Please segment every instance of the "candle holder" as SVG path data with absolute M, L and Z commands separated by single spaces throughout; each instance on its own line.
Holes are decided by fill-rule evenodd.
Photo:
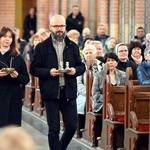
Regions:
M 2 68 L 1 71 L 9 73 L 11 73 L 16 69 L 12 68 Z
M 64 70 L 63 66 L 63 62 L 61 60 L 60 65 L 60 66 L 58 70 L 58 71 L 64 73 L 70 72 L 71 70 L 69 67 L 69 62 L 66 62 L 66 68 Z
M 69 62 L 66 62 L 66 65 L 65 72 L 70 72 L 71 70 L 69 67 Z
M 63 71 L 64 70 L 63 66 L 63 62 L 61 60 L 59 70 Z
M 10 67 L 8 65 L 1 61 L 0 62 L 4 67 L 1 69 L 1 71 L 9 73 L 11 73 L 16 69 L 11 67 L 12 65 L 12 60 L 11 58 Z

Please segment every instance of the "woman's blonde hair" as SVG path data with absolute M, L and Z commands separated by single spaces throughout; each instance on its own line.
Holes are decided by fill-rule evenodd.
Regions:
M 31 38 L 30 43 L 31 41 L 31 45 L 34 45 L 34 39 L 36 38 L 40 38 L 41 40 L 42 41 L 43 41 L 43 37 L 39 34 L 38 33 L 34 34 Z
M 34 143 L 32 138 L 31 137 L 23 128 L 14 126 L 11 126 L 3 128 L 1 132 L 0 133 L 0 150 L 35 150 L 35 143 Z
M 96 47 L 90 44 L 87 44 L 83 49 L 83 53 L 84 55 L 85 51 L 90 50 L 92 50 L 95 55 L 97 52 L 97 51 Z
M 110 37 L 106 40 L 105 45 L 107 45 L 110 40 L 114 39 L 116 42 L 117 45 L 117 39 L 114 37 Z
M 77 30 L 73 29 L 69 31 L 68 30 L 67 36 L 70 38 L 75 35 L 77 35 L 79 38 L 80 34 Z

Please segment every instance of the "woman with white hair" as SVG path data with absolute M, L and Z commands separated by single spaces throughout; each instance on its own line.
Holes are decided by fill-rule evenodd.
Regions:
M 107 72 L 110 78 L 110 82 L 112 86 L 125 85 L 126 77 L 126 76 L 125 72 L 121 71 L 116 68 L 118 63 L 118 57 L 115 53 L 111 52 L 112 53 L 106 53 L 104 57 L 104 60 L 106 67 L 107 68 L 97 73 L 94 78 L 92 88 L 92 93 L 93 103 L 92 108 L 93 106 L 93 111 L 96 113 L 102 114 L 103 102 L 103 91 L 104 81 L 106 73 Z M 101 136 L 102 126 L 102 118 L 98 118 L 100 119 L 96 121 L 95 122 L 94 126 L 96 130 L 96 137 L 100 137 Z
M 82 126 L 78 126 L 79 132 L 79 136 L 82 137 L 82 132 L 80 132 L 80 129 L 83 129 L 85 125 L 85 112 L 86 96 L 86 71 L 84 74 L 78 77 L 77 78 L 77 85 L 78 95 L 76 100 L 77 102 L 77 108 L 79 121 L 80 123 L 78 124 Z M 94 46 L 90 44 L 89 44 L 85 46 L 83 50 L 84 60 L 86 66 L 86 70 L 88 69 L 92 69 L 93 75 L 94 75 L 99 71 L 103 69 L 103 66 L 99 64 L 101 63 L 100 61 L 96 59 L 96 55 L 97 51 L 95 47 L 96 46 Z
M 73 29 L 69 31 L 68 31 L 67 35 L 69 38 L 69 39 L 73 41 L 77 44 L 78 44 L 78 39 L 80 35 L 80 34 L 77 30 Z

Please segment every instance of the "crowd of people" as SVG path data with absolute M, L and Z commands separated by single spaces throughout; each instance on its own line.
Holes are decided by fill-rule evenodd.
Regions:
M 70 142 L 76 130 L 78 120 L 82 119 L 82 124 L 78 128 L 83 129 L 85 124 L 86 87 L 86 70 L 91 69 L 94 77 L 92 89 L 93 105 L 93 112 L 100 113 L 102 112 L 103 102 L 103 91 L 104 73 L 107 69 L 112 86 L 125 85 L 126 79 L 125 71 L 127 67 L 131 67 L 133 71 L 133 79 L 138 80 L 140 85 L 150 85 L 150 33 L 146 34 L 143 27 L 138 27 L 136 30 L 136 36 L 133 37 L 129 43 L 119 43 L 116 37 L 112 37 L 106 34 L 107 32 L 106 27 L 101 23 L 97 28 L 95 36 L 91 35 L 91 30 L 87 27 L 84 28 L 84 18 L 77 5 L 74 5 L 72 13 L 66 18 L 61 15 L 53 15 L 50 20 L 49 29 L 40 28 L 36 32 L 36 12 L 35 8 L 31 8 L 29 14 L 26 18 L 24 24 L 24 33 L 23 40 L 20 36 L 20 30 L 16 28 L 3 27 L 0 32 L 0 95 L 0 112 L 0 127 L 4 127 L 10 125 L 14 125 L 21 126 L 21 116 L 22 100 L 25 94 L 21 94 L 24 89 L 23 87 L 29 82 L 30 76 L 34 76 L 38 77 L 42 101 L 43 101 L 46 109 L 48 126 L 49 127 L 48 136 L 49 145 L 51 150 L 65 150 Z M 59 111 L 62 113 L 65 130 L 60 140 L 59 138 L 60 124 Z M 69 66 L 68 70 L 62 70 L 62 68 L 66 68 L 67 61 Z M 98 123 L 102 125 L 102 120 Z M 80 137 L 82 137 L 82 133 L 80 133 Z

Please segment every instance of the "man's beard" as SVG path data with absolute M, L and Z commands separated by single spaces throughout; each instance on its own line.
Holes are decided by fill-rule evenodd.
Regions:
M 52 32 L 51 33 L 53 37 L 56 41 L 63 41 L 65 38 L 66 34 L 61 31 L 57 31 L 56 33 Z M 57 34 L 60 33 L 61 32 L 61 34 Z

